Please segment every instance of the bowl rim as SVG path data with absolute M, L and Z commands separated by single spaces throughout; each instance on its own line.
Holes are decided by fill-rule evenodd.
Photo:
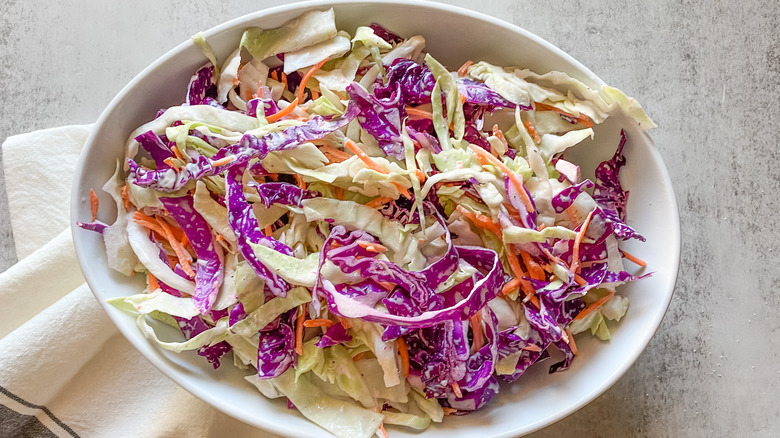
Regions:
M 679 210 L 670 175 L 659 152 L 647 132 L 641 132 L 649 146 L 648 151 L 652 159 L 658 163 L 663 185 L 669 190 L 669 201 L 673 217 L 669 218 L 673 229 L 668 230 L 668 243 L 673 246 L 674 262 L 674 272 L 670 272 L 665 286 L 664 309 L 652 321 L 653 330 L 648 330 L 637 340 L 635 348 L 626 354 L 620 365 L 595 388 L 553 415 L 539 419 L 527 425 L 490 436 L 505 438 L 531 433 L 559 421 L 585 406 L 612 387 L 636 362 L 659 328 L 673 297 L 679 272 L 681 241 Z M 583 64 L 561 49 L 534 33 L 499 18 L 458 6 L 454 6 L 427 0 L 307 0 L 263 9 L 231 19 L 202 32 L 206 39 L 214 35 L 261 19 L 265 16 L 288 12 L 345 5 L 375 5 L 412 6 L 458 14 L 486 22 L 522 36 L 543 47 L 569 63 L 597 85 L 606 85 L 604 81 Z M 167 377 L 192 394 L 227 415 L 258 428 L 285 435 L 299 435 L 300 431 L 293 430 L 283 424 L 266 420 L 258 421 L 258 417 L 250 419 L 235 414 L 230 407 L 198 387 L 190 384 L 176 374 L 167 372 L 168 365 L 161 357 L 144 354 L 141 344 L 145 337 L 132 336 L 120 327 L 114 313 L 109 311 L 110 305 L 95 292 L 95 281 L 86 266 L 90 265 L 85 246 L 78 234 L 77 227 L 71 226 L 71 232 L 78 261 L 90 289 L 119 331 L 139 352 Z M 134 76 L 114 97 L 102 112 L 84 143 L 74 175 L 81 175 L 86 171 L 89 152 L 96 147 L 97 127 L 102 126 L 129 93 L 153 71 L 194 44 L 190 38 L 166 52 Z M 81 205 L 80 178 L 73 179 L 70 207 L 71 224 L 75 223 Z

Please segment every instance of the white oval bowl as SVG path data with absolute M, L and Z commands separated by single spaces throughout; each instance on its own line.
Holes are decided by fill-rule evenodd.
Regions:
M 423 433 L 426 438 L 458 437 L 506 437 L 522 435 L 547 426 L 584 406 L 613 385 L 637 359 L 659 326 L 673 293 L 679 263 L 680 239 L 678 211 L 669 175 L 651 140 L 630 121 L 617 115 L 596 128 L 596 141 L 578 145 L 566 157 L 582 165 L 584 176 L 591 176 L 597 163 L 612 156 L 622 127 L 630 137 L 625 153 L 628 163 L 620 177 L 625 188 L 629 190 L 628 222 L 648 239 L 646 243 L 628 241 L 624 249 L 646 260 L 653 276 L 618 289 L 631 300 L 628 314 L 614 328 L 610 342 L 600 342 L 586 333 L 577 337 L 579 354 L 568 371 L 547 375 L 548 364 L 533 365 L 515 384 L 502 384 L 500 393 L 484 409 L 466 416 L 447 417 L 443 423 L 433 425 Z M 561 50 L 529 32 L 498 19 L 461 8 L 428 2 L 404 0 L 400 1 L 312 1 L 273 8 L 240 17 L 203 32 L 221 61 L 235 48 L 245 27 L 274 28 L 310 9 L 335 8 L 338 28 L 353 32 L 357 26 L 377 22 L 403 36 L 422 35 L 427 39 L 426 51 L 453 70 L 467 60 L 483 60 L 500 65 L 518 65 L 540 73 L 559 69 L 595 88 L 605 83 L 595 74 Z M 172 380 L 219 410 L 249 424 L 286 436 L 325 436 L 329 434 L 278 400 L 268 400 L 242 378 L 246 373 L 234 367 L 229 358 L 216 372 L 203 358 L 190 352 L 178 354 L 160 349 L 148 341 L 136 326 L 134 318 L 106 303 L 107 299 L 138 293 L 144 286 L 140 275 L 130 279 L 107 268 L 104 246 L 100 235 L 73 227 L 74 244 L 85 278 L 106 312 L 130 343 Z M 72 222 L 90 220 L 89 188 L 100 188 L 114 171 L 116 160 L 123 159 L 125 140 L 134 129 L 153 118 L 158 109 L 182 104 L 189 78 L 206 61 L 199 48 L 187 40 L 151 64 L 120 91 L 99 118 L 83 150 L 74 181 L 71 208 Z M 392 431 L 393 437 L 420 436 L 397 428 Z M 105 193 L 99 194 L 104 206 L 114 204 Z

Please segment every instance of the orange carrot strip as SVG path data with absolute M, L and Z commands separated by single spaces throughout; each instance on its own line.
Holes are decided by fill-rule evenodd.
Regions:
M 134 221 L 140 225 L 144 226 L 144 227 L 156 232 L 164 237 L 165 233 L 161 227 L 156 223 L 155 219 L 146 215 L 139 211 L 134 214 Z
M 620 251 L 624 258 L 644 268 L 647 264 L 647 262 L 634 256 L 627 252 L 623 250 L 620 250 Z
M 541 138 L 538 133 L 535 127 L 529 120 L 523 122 L 523 124 L 526 128 L 529 134 L 532 138 L 535 144 L 539 144 L 541 142 Z
M 303 324 L 304 327 L 330 327 L 336 324 L 335 323 L 335 322 L 331 320 L 327 319 L 310 319 L 304 321 Z
M 184 158 L 182 154 L 176 145 L 173 145 L 171 148 L 172 152 L 174 153 L 175 157 L 181 160 L 184 160 Z
M 316 90 L 312 89 L 310 89 L 311 96 L 312 100 L 316 100 L 318 99 L 320 95 Z
M 351 328 L 351 324 L 350 324 L 348 319 L 340 316 L 336 316 L 336 318 L 342 325 L 345 329 L 347 329 Z
M 544 103 L 534 102 L 535 110 L 543 110 L 553 111 L 570 118 L 575 119 L 579 123 L 587 127 L 593 127 L 593 122 L 587 115 L 583 114 L 577 117 L 554 106 L 545 104 Z
M 408 115 L 411 117 L 427 119 L 433 119 L 433 114 L 430 112 L 422 110 L 417 109 L 413 107 L 406 106 L 405 109 Z
M 383 196 L 379 196 L 381 197 L 376 198 L 371 201 L 367 202 L 365 205 L 370 207 L 373 208 L 377 209 L 393 200 L 392 198 Z
M 228 156 L 221 159 L 215 161 L 211 161 L 211 165 L 214 167 L 225 165 L 235 161 L 235 156 Z
M 266 226 L 265 226 L 263 231 L 265 236 L 268 237 L 272 235 L 273 233 L 273 229 L 271 224 L 270 224 Z
M 477 226 L 483 228 L 490 230 L 498 236 L 501 237 L 502 235 L 501 229 L 499 225 L 495 223 L 488 217 L 480 213 L 474 213 L 468 210 L 464 207 L 459 204 L 456 208 L 462 215 L 466 217 Z
M 350 158 L 350 155 L 345 152 L 332 147 L 327 145 L 320 147 L 320 151 L 332 162 L 342 162 Z
M 505 136 L 501 130 L 499 129 L 497 124 L 493 124 L 495 125 L 492 128 L 492 132 L 494 136 L 498 138 L 504 145 L 504 146 L 508 148 L 508 142 L 505 137 Z
M 169 166 L 177 173 L 179 172 L 179 170 L 176 166 L 173 160 L 175 159 L 173 157 L 169 157 L 163 160 L 163 162 Z
M 90 189 L 90 205 L 92 221 L 93 223 L 96 219 L 99 205 L 99 200 L 96 194 L 93 189 Z
M 511 248 L 506 248 L 505 252 L 509 265 L 516 277 L 520 282 L 521 289 L 529 300 L 538 308 L 540 307 L 538 299 L 535 295 L 535 291 L 532 285 L 528 281 L 523 278 L 525 274 L 516 255 Z
M 150 291 L 155 291 L 160 288 L 159 284 L 156 278 L 150 273 L 152 272 L 147 272 L 147 279 Z
M 610 291 L 608 294 L 597 301 L 588 306 L 579 313 L 573 320 L 578 320 L 582 319 L 597 309 L 611 299 L 615 292 L 616 291 Z
M 522 279 L 518 278 L 513 278 L 513 279 L 504 284 L 501 290 L 501 293 L 505 295 L 520 285 Z
M 313 74 L 323 66 L 327 60 L 327 57 L 310 68 L 307 72 L 303 77 L 298 88 L 297 97 L 300 102 L 304 102 L 303 96 L 304 94 L 305 88 L 309 79 L 313 76 Z
M 179 241 L 175 238 L 169 224 L 160 218 L 156 218 L 157 222 L 162 228 L 165 233 L 164 235 L 169 242 L 172 248 L 176 254 L 183 269 L 186 274 L 193 277 L 195 274 L 190 264 L 190 255 L 184 249 Z
M 481 324 L 481 317 L 479 312 L 476 312 L 469 320 L 472 329 L 473 337 L 473 352 L 479 351 L 484 344 L 484 338 L 482 329 Z
M 287 75 L 283 72 L 281 72 L 281 81 L 285 88 L 286 89 L 288 89 L 289 88 Z
M 344 145 L 348 148 L 364 162 L 368 168 L 382 174 L 389 174 L 389 172 L 370 157 L 361 149 L 357 145 L 356 143 L 349 139 L 345 139 Z M 398 183 L 394 182 L 392 184 L 397 188 L 401 195 L 408 199 L 411 199 L 411 195 L 406 188 Z
M 518 178 L 502 161 L 495 157 L 485 150 L 470 143 L 469 147 L 477 154 L 478 158 L 481 158 L 488 162 L 498 167 L 507 175 L 515 186 L 526 208 L 529 213 L 534 211 L 533 206 L 529 197 L 524 188 L 522 178 Z
M 357 354 L 351 359 L 356 362 L 357 361 L 361 360 L 364 356 L 366 352 L 361 352 Z
M 451 385 L 452 388 L 454 393 L 458 398 L 462 398 L 464 396 L 463 395 L 458 383 L 457 382 L 453 382 Z
M 378 243 L 374 243 L 366 241 L 361 241 L 359 240 L 355 242 L 361 247 L 369 251 L 379 253 L 383 253 L 389 249 L 383 245 Z
M 409 373 L 409 358 L 408 349 L 403 337 L 398 337 L 396 341 L 397 341 L 398 349 L 400 355 L 403 375 L 404 378 L 407 378 Z
M 333 189 L 335 198 L 339 200 L 344 200 L 344 190 L 342 187 L 334 186 L 334 188 Z
M 421 183 L 425 182 L 425 181 L 427 178 L 426 174 L 420 169 L 416 169 L 415 174 L 417 178 Z
M 296 173 L 295 175 L 294 173 L 294 177 L 297 183 L 298 187 L 305 190 L 306 188 L 306 184 L 303 180 L 302 176 Z
M 595 210 L 591 210 L 582 225 L 575 239 L 573 247 L 572 258 L 571 270 L 576 273 L 579 273 L 580 269 L 579 251 L 581 242 L 586 232 L 592 217 Z
M 469 67 L 475 63 L 471 60 L 467 60 L 457 71 L 458 77 L 462 77 L 466 75 Z
M 127 211 L 130 209 L 131 202 L 130 204 L 128 189 L 127 185 L 123 185 L 121 191 L 121 195 L 123 203 L 123 205 Z
M 304 326 L 305 314 L 307 310 L 307 303 L 305 303 L 300 306 L 300 312 L 297 318 L 296 325 L 296 330 L 295 349 L 296 353 L 300 356 L 303 352 L 303 342 Z
M 389 435 L 387 431 L 384 426 L 383 421 L 379 426 L 378 428 L 382 433 L 384 437 L 385 438 L 389 438 Z
M 531 277 L 536 280 L 545 280 L 544 271 L 539 264 L 535 261 L 533 259 L 527 251 L 521 251 L 521 256 L 528 270 Z
M 565 332 L 568 337 L 569 341 L 568 343 L 571 349 L 573 354 L 576 355 L 578 354 L 578 350 L 575 342 L 574 337 L 570 329 L 566 327 Z
M 290 114 L 297 106 L 299 102 L 299 98 L 296 98 L 286 107 L 278 112 L 273 114 L 266 117 L 266 119 L 269 123 L 273 123 L 282 118 Z
M 528 344 L 522 348 L 523 350 L 539 352 L 543 350 L 538 346 L 534 344 Z
M 451 415 L 452 414 L 458 412 L 458 410 L 454 408 L 446 407 L 442 407 L 442 409 L 444 413 L 445 416 Z
M 385 282 L 381 281 L 376 283 L 378 284 L 384 288 L 389 291 L 393 291 L 394 290 L 396 286 L 395 284 L 390 282 Z

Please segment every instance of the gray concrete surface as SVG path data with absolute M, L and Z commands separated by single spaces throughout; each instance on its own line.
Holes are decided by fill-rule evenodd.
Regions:
M 667 164 L 675 186 L 682 223 L 682 260 L 676 293 L 662 326 L 640 359 L 616 385 L 585 408 L 533 436 L 537 438 L 567 436 L 603 437 L 648 436 L 768 436 L 780 434 L 780 372 L 778 340 L 780 297 L 776 290 L 778 279 L 776 207 L 780 202 L 780 169 L 776 115 L 780 92 L 780 3 L 775 0 L 663 0 L 639 2 L 534 0 L 444 1 L 500 17 L 540 35 L 578 59 L 606 81 L 640 100 L 660 127 L 651 134 Z M 9 135 L 46 127 L 94 121 L 114 94 L 147 64 L 194 33 L 230 18 L 272 5 L 272 1 L 160 1 L 112 2 L 90 0 L 57 2 L 2 0 L 0 4 L 0 141 Z M 15 262 L 3 182 L 0 177 L 0 270 Z

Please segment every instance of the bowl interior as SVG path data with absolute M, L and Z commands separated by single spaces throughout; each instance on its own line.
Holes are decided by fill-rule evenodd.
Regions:
M 442 424 L 435 424 L 424 433 L 430 437 L 445 437 L 456 431 L 461 436 L 514 436 L 539 429 L 571 413 L 609 388 L 634 362 L 657 329 L 671 299 L 679 261 L 679 219 L 669 176 L 649 137 L 627 120 L 617 116 L 597 128 L 596 140 L 576 147 L 566 155 L 582 165 L 584 173 L 592 172 L 598 162 L 612 156 L 622 127 L 630 137 L 626 152 L 628 163 L 620 179 L 629 191 L 629 223 L 648 239 L 646 243 L 628 242 L 626 250 L 646 260 L 654 274 L 650 278 L 622 287 L 620 292 L 630 297 L 631 305 L 626 317 L 614 328 L 612 341 L 605 343 L 585 335 L 577 338 L 580 353 L 569 371 L 548 376 L 546 363 L 534 366 L 514 385 L 502 385 L 500 394 L 484 409 L 468 416 L 450 417 Z M 427 40 L 426 50 L 452 70 L 467 60 L 484 60 L 501 65 L 520 65 L 541 73 L 560 69 L 594 87 L 604 83 L 580 63 L 538 37 L 492 17 L 449 6 L 417 1 L 373 2 L 328 2 L 318 1 L 280 7 L 244 16 L 204 32 L 221 61 L 236 47 L 243 29 L 250 26 L 273 28 L 311 8 L 324 9 L 334 6 L 339 27 L 352 33 L 357 26 L 377 22 L 406 37 L 421 33 Z M 216 372 L 199 355 L 169 353 L 150 344 L 135 325 L 134 318 L 106 304 L 106 299 L 138 293 L 143 287 L 142 278 L 129 278 L 108 269 L 102 239 L 97 234 L 74 228 L 74 244 L 85 276 L 96 297 L 122 333 L 151 362 L 180 385 L 218 409 L 249 424 L 289 436 L 322 436 L 327 433 L 281 402 L 267 400 L 242 377 L 248 373 L 234 368 L 228 359 Z M 182 103 L 190 75 L 207 60 L 191 42 L 182 43 L 148 67 L 120 92 L 99 119 L 85 147 L 74 182 L 72 202 L 72 220 L 88 220 L 91 211 L 85 192 L 102 186 L 124 155 L 125 140 L 134 129 L 153 118 L 157 110 Z M 101 191 L 102 206 L 113 202 Z M 393 436 L 413 436 L 401 430 L 393 430 Z M 112 222 L 114 217 L 101 217 L 103 221 Z

